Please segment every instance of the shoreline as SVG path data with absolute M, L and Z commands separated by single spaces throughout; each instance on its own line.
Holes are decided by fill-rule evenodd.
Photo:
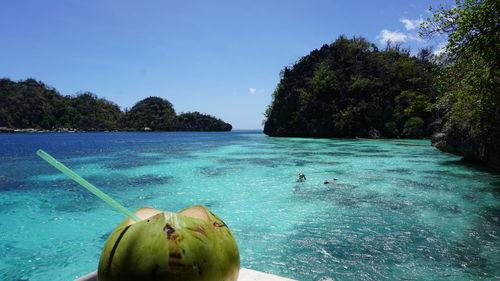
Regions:
M 235 130 L 223 131 L 222 130 L 216 131 L 205 130 L 191 131 L 180 130 L 164 131 L 142 130 L 103 130 L 105 131 L 97 130 L 86 130 L 61 128 L 52 130 L 41 129 L 31 128 L 22 128 L 24 129 L 14 128 L 0 127 L 0 134 L 3 133 L 76 133 L 99 132 L 224 132 L 239 131 Z

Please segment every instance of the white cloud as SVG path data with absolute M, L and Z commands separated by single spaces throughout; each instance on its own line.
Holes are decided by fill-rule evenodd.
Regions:
M 418 28 L 423 21 L 420 17 L 420 19 L 413 20 L 404 18 L 401 18 L 400 21 L 402 23 L 405 25 L 406 30 L 413 30 Z
M 403 43 L 407 40 L 408 36 L 405 34 L 400 32 L 394 31 L 390 31 L 385 29 L 381 31 L 377 37 L 378 38 L 380 43 L 383 44 L 387 44 L 388 40 L 392 43 Z
M 248 90 L 250 94 L 253 94 L 257 92 L 257 89 L 255 88 L 249 88 Z

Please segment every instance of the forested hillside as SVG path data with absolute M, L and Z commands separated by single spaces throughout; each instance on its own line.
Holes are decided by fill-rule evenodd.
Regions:
M 191 130 L 196 131 L 230 131 L 232 127 L 221 120 L 211 116 L 198 113 L 187 113 L 177 116 L 171 102 L 158 97 L 150 97 L 140 101 L 129 110 L 121 111 L 118 105 L 105 99 L 99 98 L 93 93 L 87 92 L 71 96 L 62 95 L 55 89 L 46 85 L 42 82 L 32 79 L 16 82 L 5 78 L 0 80 L 0 126 L 12 129 L 21 129 L 30 128 L 46 130 L 70 129 L 82 131 L 100 131 L 117 130 L 140 131 L 146 130 L 161 131 Z
M 31 128 L 51 130 L 57 128 L 76 128 L 87 131 L 117 130 L 120 126 L 119 122 L 123 114 L 117 105 L 88 92 L 72 96 L 63 96 L 55 89 L 33 79 L 28 79 L 24 81 L 15 82 L 8 79 L 0 79 L 0 126 L 11 128 Z
M 330 137 L 362 137 L 375 136 L 398 137 L 423 137 L 430 136 L 432 132 L 431 124 L 433 120 L 432 106 L 436 99 L 435 80 L 439 69 L 429 61 L 430 54 L 429 50 L 422 50 L 417 57 L 410 56 L 410 52 L 395 46 L 380 50 L 373 44 L 362 38 L 348 39 L 342 35 L 334 42 L 312 51 L 309 55 L 303 57 L 291 67 L 283 69 L 281 79 L 273 95 L 273 101 L 267 110 L 264 132 L 271 136 Z
M 197 112 L 189 112 L 178 115 L 175 119 L 174 126 L 176 131 L 230 131 L 233 126 L 215 117 Z
M 124 127 L 128 130 L 143 130 L 146 128 L 155 131 L 230 131 L 233 126 L 215 117 L 197 112 L 190 112 L 177 115 L 171 103 L 168 101 L 158 97 L 150 97 L 140 101 L 127 112 L 124 117 Z

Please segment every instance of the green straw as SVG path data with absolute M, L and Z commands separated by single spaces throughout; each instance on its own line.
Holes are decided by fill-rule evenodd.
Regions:
M 43 150 L 39 149 L 36 154 L 59 170 L 66 175 L 72 179 L 77 182 L 88 190 L 113 207 L 133 220 L 138 222 L 142 220 L 135 214 L 131 212 L 124 207 L 120 204 L 111 198 L 99 189 L 78 175 L 70 169 L 61 163 Z

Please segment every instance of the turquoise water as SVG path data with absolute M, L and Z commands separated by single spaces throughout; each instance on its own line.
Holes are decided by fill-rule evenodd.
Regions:
M 96 269 L 101 249 L 112 229 L 123 219 L 121 215 L 37 157 L 34 152 L 40 147 L 48 152 L 130 209 L 147 206 L 174 211 L 196 204 L 203 204 L 220 216 L 231 229 L 239 244 L 242 266 L 304 281 L 331 280 L 487 280 L 500 278 L 500 175 L 490 170 L 461 161 L 459 157 L 443 153 L 430 146 L 406 146 L 380 142 L 330 139 L 271 138 L 255 132 L 232 132 L 228 133 L 116 133 L 0 134 L 0 280 L 71 280 Z M 304 172 L 308 179 L 300 184 L 294 180 L 298 171 Z M 323 179 L 338 178 L 337 185 L 323 185 Z M 429 142 L 416 140 L 411 142 L 425 144 Z

